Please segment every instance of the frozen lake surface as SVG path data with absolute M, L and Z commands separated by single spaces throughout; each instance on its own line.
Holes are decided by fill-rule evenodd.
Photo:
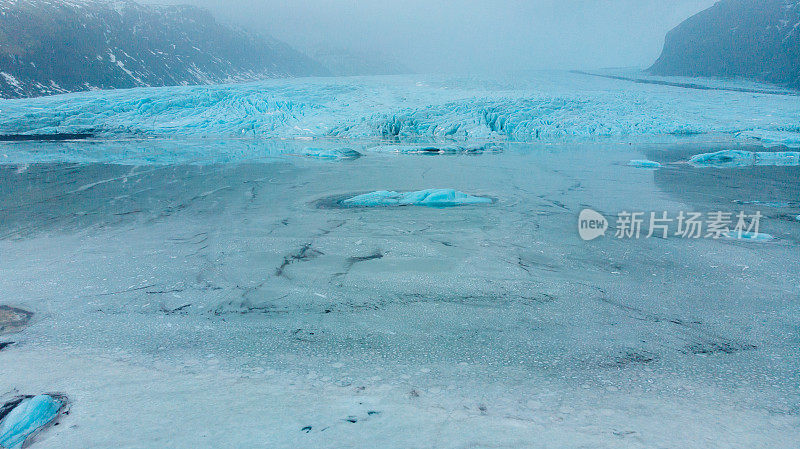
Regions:
M 710 132 L 693 137 L 649 133 L 569 136 L 567 132 L 516 143 L 499 134 L 443 139 L 437 132 L 387 138 L 366 132 L 331 133 L 333 117 L 320 127 L 322 135 L 232 138 L 227 132 L 166 138 L 162 134 L 210 120 L 191 115 L 174 128 L 109 112 L 101 123 L 133 123 L 144 128 L 117 133 L 104 130 L 88 142 L 6 142 L 0 153 L 0 287 L 2 304 L 34 312 L 25 328 L 0 337 L 15 344 L 0 349 L 0 395 L 63 393 L 70 399 L 70 413 L 35 439 L 35 448 L 351 447 L 418 448 L 509 447 L 679 447 L 792 448 L 800 441 L 800 256 L 800 166 L 693 167 L 690 157 L 723 150 L 770 151 L 737 130 L 712 128 L 741 118 L 687 108 L 677 123 L 707 123 Z M 762 212 L 761 231 L 775 237 L 770 241 L 670 238 L 616 239 L 614 217 L 623 212 Z M 29 117 L 30 130 L 12 128 L 7 114 L 0 121 L 4 132 L 28 132 L 55 114 L 62 114 L 58 132 L 82 132 L 94 113 L 79 111 L 104 98 L 162 95 L 164 90 L 147 89 L 0 103 L 0 109 Z M 428 189 L 450 189 L 492 201 L 448 207 L 347 207 L 342 200 L 375 191 L 414 192 Z M 689 104 L 692 96 L 677 88 L 592 79 L 604 84 L 607 97 L 645 96 Z M 774 109 L 773 124 L 796 112 L 796 97 L 703 91 Z M 578 235 L 578 214 L 589 207 L 611 220 L 607 236 L 584 242 Z M 662 168 L 628 167 L 630 161 L 657 161 Z M 249 113 L 266 136 L 264 111 Z M 183 91 L 225 92 L 225 88 L 178 88 Z M 388 80 L 364 79 L 344 91 Z M 303 111 L 293 118 L 304 123 L 315 117 Z M 31 112 L 34 104 L 47 105 L 47 112 Z M 779 125 L 747 128 L 777 132 Z M 201 106 L 199 117 L 213 114 Z

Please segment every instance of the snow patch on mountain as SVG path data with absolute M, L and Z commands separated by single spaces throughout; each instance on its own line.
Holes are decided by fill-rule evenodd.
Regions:
M 98 89 L 185 85 L 248 81 L 273 77 L 323 75 L 329 72 L 316 62 L 272 37 L 257 35 L 217 23 L 208 11 L 190 6 L 147 6 L 128 1 L 108 2 L 88 0 L 66 2 L 45 0 L 14 0 L 0 3 L 0 73 L 0 97 L 13 98 Z

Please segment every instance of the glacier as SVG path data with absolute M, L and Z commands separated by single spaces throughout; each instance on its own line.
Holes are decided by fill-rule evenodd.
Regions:
M 800 110 L 796 96 L 678 88 L 550 72 L 507 81 L 465 77 L 415 76 L 278 80 L 240 85 L 141 89 L 64 95 L 30 100 L 0 101 L 1 134 L 94 134 L 83 139 L 0 142 L 0 291 L 11 293 L 1 300 L 0 334 L 16 343 L 0 351 L 0 403 L 19 392 L 61 391 L 71 410 L 35 439 L 35 448 L 162 447 L 167 437 L 171 448 L 224 447 L 326 448 L 491 447 L 680 447 L 706 449 L 711 441 L 754 447 L 794 447 L 800 439 L 797 341 L 800 226 L 800 166 L 787 164 Z M 757 233 L 719 238 L 648 237 L 645 221 L 641 238 L 616 238 L 625 211 L 674 217 L 684 212 L 763 213 Z M 605 220 L 606 234 L 586 243 L 580 237 L 580 215 L 588 208 Z M 659 170 L 630 167 L 630 161 L 664 166 Z M 726 163 L 747 164 L 743 169 L 724 169 Z M 693 167 L 691 157 L 713 168 Z
M 606 137 L 631 139 L 664 136 L 724 134 L 746 141 L 760 141 L 770 145 L 800 146 L 800 128 L 797 124 L 800 106 L 796 96 L 708 90 L 704 91 L 635 83 L 562 72 L 541 72 L 517 79 L 501 80 L 474 77 L 404 76 L 338 78 L 303 78 L 212 86 L 189 86 L 88 92 L 18 100 L 0 100 L 0 134 L 90 133 L 99 138 L 157 137 L 296 138 L 401 139 L 439 139 L 455 142 L 502 140 L 523 142 Z

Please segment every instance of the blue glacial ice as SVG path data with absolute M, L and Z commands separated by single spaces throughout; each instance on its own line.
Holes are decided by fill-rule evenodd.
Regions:
M 28 437 L 50 422 L 56 417 L 63 406 L 63 402 L 49 395 L 40 395 L 24 399 L 12 410 L 7 414 L 0 424 L 0 447 L 7 449 L 17 449 L 22 447 Z
M 454 145 L 424 145 L 402 144 L 385 144 L 368 148 L 367 152 L 378 153 L 403 154 L 477 154 L 487 152 L 497 152 L 502 151 L 502 147 L 496 144 L 474 145 L 470 146 Z
M 657 162 L 648 160 L 632 160 L 626 165 L 637 168 L 650 169 L 656 169 L 663 168 L 661 164 Z
M 770 143 L 800 144 L 800 133 L 796 125 L 800 107 L 797 97 L 789 96 L 667 88 L 560 72 L 543 72 L 522 80 L 499 80 L 420 76 L 269 80 L 250 84 L 151 88 L 88 92 L 18 100 L 0 100 L 0 134 L 94 133 L 98 137 L 136 136 L 141 137 L 224 137 L 295 138 L 444 139 L 459 142 L 473 142 L 500 139 L 522 141 L 607 137 L 626 138 L 722 133 Z
M 759 141 L 768 146 L 782 145 L 791 148 L 800 148 L 800 135 L 797 131 L 781 130 L 754 129 L 739 133 L 739 137 L 751 138 Z
M 699 154 L 690 158 L 689 163 L 695 167 L 735 168 L 739 167 L 758 166 L 796 166 L 800 165 L 800 152 L 754 152 L 739 150 L 724 150 L 719 152 Z
M 736 231 L 730 231 L 724 235 L 725 238 L 731 240 L 736 240 L 758 242 L 766 242 L 770 241 L 775 240 L 774 236 L 770 234 L 761 232 L 756 232 L 744 231 L 740 232 Z
M 334 148 L 330 149 L 318 148 L 306 148 L 297 152 L 297 155 L 314 158 L 325 159 L 356 159 L 362 156 L 359 152 L 349 148 Z
M 485 204 L 490 204 L 493 200 L 489 198 L 474 196 L 451 189 L 428 189 L 424 190 L 403 193 L 394 191 L 377 191 L 355 196 L 342 201 L 343 205 L 358 207 L 381 207 L 414 205 L 438 208 L 442 208 L 466 205 Z

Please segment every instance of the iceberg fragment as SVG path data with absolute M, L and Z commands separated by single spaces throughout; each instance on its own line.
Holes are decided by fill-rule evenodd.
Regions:
M 710 167 L 721 168 L 730 168 L 754 166 L 796 166 L 800 165 L 800 152 L 754 152 L 739 150 L 724 150 L 719 152 L 701 154 L 693 156 L 689 161 L 692 166 L 700 168 Z
M 22 399 L 0 422 L 0 447 L 7 449 L 19 449 L 32 434 L 55 419 L 61 409 L 65 405 L 64 401 L 55 398 L 49 395 L 44 394 Z
M 756 154 L 756 165 L 785 166 L 796 166 L 800 165 L 800 152 L 760 152 Z
M 738 134 L 739 137 L 752 138 L 760 141 L 767 145 L 782 145 L 791 148 L 796 148 L 800 147 L 800 133 L 792 131 L 780 130 L 775 130 L 755 129 L 753 130 L 744 131 Z
M 759 242 L 763 242 L 770 241 L 775 239 L 775 237 L 769 234 L 760 232 L 743 231 L 741 232 L 736 231 L 732 231 L 725 234 L 725 238 L 732 240 L 738 240 Z
M 799 215 L 794 218 L 798 221 L 800 221 L 800 215 Z
M 364 194 L 343 200 L 342 204 L 347 206 L 364 207 L 381 207 L 414 205 L 438 208 L 443 208 L 456 206 L 480 204 L 489 204 L 494 201 L 490 198 L 474 196 L 451 189 L 428 189 L 403 193 L 394 191 L 377 191 Z
M 656 169 L 663 168 L 661 164 L 657 162 L 648 160 L 632 160 L 626 165 L 637 168 L 650 169 Z
M 316 148 L 307 148 L 297 153 L 298 155 L 315 158 L 326 159 L 357 159 L 363 155 L 357 151 L 347 148 L 326 149 Z

